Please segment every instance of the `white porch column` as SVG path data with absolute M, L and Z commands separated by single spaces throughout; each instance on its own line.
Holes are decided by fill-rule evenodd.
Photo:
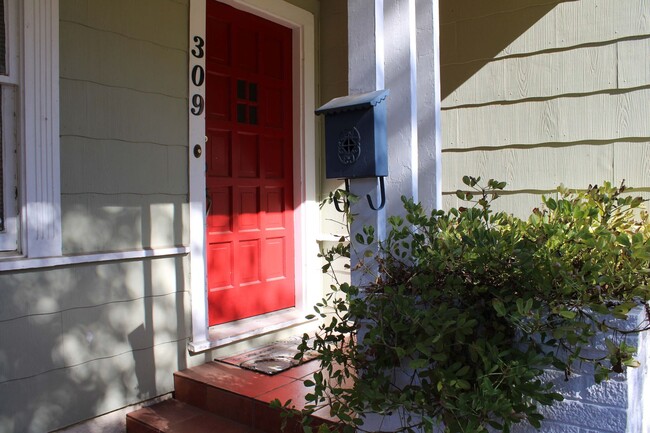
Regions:
M 417 99 L 418 157 L 418 189 L 419 199 L 427 209 L 442 207 L 441 161 L 441 147 L 442 143 L 440 115 L 441 102 L 440 81 L 439 22 L 439 0 L 416 0 L 417 50 Z
M 357 94 L 384 89 L 384 0 L 348 0 L 348 8 L 349 94 Z M 364 226 L 374 226 L 378 239 L 383 239 L 386 225 L 386 208 L 375 212 L 369 207 L 365 197 L 370 194 L 375 204 L 379 203 L 377 195 L 378 188 L 377 179 L 355 179 L 350 182 L 351 192 L 360 197 L 360 201 L 352 206 L 351 212 L 357 215 L 351 227 L 351 263 L 358 263 L 363 259 L 364 246 L 357 247 L 353 234 L 361 232 Z M 351 280 L 352 284 L 362 286 L 373 279 L 372 269 L 352 271 Z
M 400 197 L 404 195 L 422 203 L 427 210 L 441 205 L 440 132 L 440 89 L 438 0 L 385 0 L 384 8 L 385 60 L 386 88 L 390 89 L 387 124 L 389 151 L 389 176 L 387 180 L 387 215 L 393 215 L 403 213 Z
M 404 214 L 400 196 L 412 197 L 428 208 L 440 205 L 439 154 L 437 132 L 439 128 L 439 79 L 437 55 L 438 0 L 348 0 L 349 94 L 358 94 L 385 88 L 391 91 L 386 100 L 387 110 L 388 176 L 386 180 L 386 207 L 380 211 L 372 211 L 365 198 L 370 193 L 374 203 L 378 203 L 376 192 L 378 188 L 376 179 L 355 179 L 351 181 L 351 192 L 361 198 L 351 209 L 356 216 L 351 228 L 351 262 L 353 266 L 351 280 L 353 284 L 362 286 L 374 280 L 373 268 L 354 269 L 366 247 L 356 247 L 355 234 L 361 232 L 365 225 L 375 226 L 378 240 L 385 237 L 387 215 Z M 372 431 L 398 429 L 401 424 L 400 413 L 386 416 L 370 413 L 365 415 L 363 428 Z M 365 332 L 361 329 L 357 336 L 360 342 Z
M 440 97 L 438 27 L 438 0 L 348 0 L 349 54 L 349 94 L 357 94 L 385 88 L 391 90 L 387 100 L 387 130 L 389 175 L 386 179 L 386 207 L 380 212 L 369 209 L 365 196 L 371 194 L 374 203 L 379 203 L 376 194 L 378 190 L 376 179 L 351 180 L 351 191 L 362 199 L 351 210 L 357 215 L 352 227 L 352 241 L 354 247 L 354 235 L 366 225 L 374 226 L 381 240 L 386 230 L 386 215 L 403 214 L 400 196 L 404 195 L 422 203 L 428 209 L 439 207 L 441 203 L 440 160 Z M 353 272 L 352 283 L 357 284 L 364 282 L 363 270 Z M 352 263 L 356 263 L 358 258 L 352 252 Z
M 384 9 L 385 52 L 384 56 L 385 64 L 386 88 L 390 89 L 390 94 L 387 100 L 387 120 L 389 175 L 386 181 L 387 215 L 403 214 L 403 209 L 400 196 L 413 197 L 415 201 L 419 201 L 418 186 L 418 129 L 417 112 L 418 106 L 417 83 L 417 64 L 415 8 L 415 0 L 385 0 Z

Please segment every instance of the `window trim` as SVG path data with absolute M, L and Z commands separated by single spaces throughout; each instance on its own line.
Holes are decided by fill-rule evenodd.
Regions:
M 5 23 L 5 51 L 6 75 L 0 75 L 0 85 L 3 89 L 0 93 L 1 114 L 6 113 L 3 117 L 0 129 L 2 136 L 0 147 L 2 154 L 2 187 L 0 191 L 3 195 L 4 231 L 0 233 L 0 252 L 17 252 L 19 245 L 19 215 L 17 191 L 19 171 L 18 166 L 18 146 L 20 118 L 14 114 L 20 111 L 20 42 L 21 38 L 19 30 L 20 16 L 18 8 L 19 0 L 5 0 L 3 4 L 4 8 L 3 15 Z
M 60 191 L 60 129 L 59 96 L 59 0 L 24 0 L 22 11 L 22 50 L 21 91 L 22 95 L 21 114 L 21 174 L 19 178 L 20 192 L 21 239 L 19 254 L 29 258 L 41 257 L 60 256 L 62 251 Z
M 12 84 L 0 83 L 0 102 L 2 106 L 0 113 L 8 113 L 3 116 L 0 130 L 2 137 L 0 144 L 0 151 L 2 151 L 2 186 L 0 192 L 3 196 L 2 209 L 4 216 L 4 231 L 0 233 L 0 252 L 14 252 L 18 250 L 19 243 L 18 239 L 19 233 L 19 219 L 17 189 L 19 184 L 17 163 L 18 157 L 17 128 L 19 121 L 13 114 L 18 110 L 18 96 L 19 88 Z

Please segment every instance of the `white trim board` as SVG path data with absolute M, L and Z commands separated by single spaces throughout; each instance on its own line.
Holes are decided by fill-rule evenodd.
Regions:
M 60 156 L 59 75 L 59 0 L 24 0 L 23 78 L 24 124 L 23 136 L 24 172 L 22 189 L 23 207 L 21 227 L 22 233 L 22 252 L 29 257 L 44 257 L 61 255 L 62 250 L 60 192 Z
M 194 154 L 195 145 L 205 146 L 205 115 L 197 116 L 193 115 L 188 105 L 189 129 L 189 144 L 188 148 L 189 174 L 189 196 L 190 214 L 189 218 L 190 246 L 190 289 L 192 300 L 192 340 L 197 341 L 208 341 L 208 323 L 206 289 L 207 283 L 205 256 L 206 247 L 205 230 L 205 212 L 206 208 L 205 191 L 205 151 L 198 159 Z M 195 47 L 194 36 L 202 37 L 205 42 L 206 10 L 206 0 L 190 0 L 189 49 L 190 53 Z M 188 67 L 188 81 L 191 82 L 192 67 L 197 64 L 205 67 L 205 59 L 201 60 L 189 55 L 190 61 Z M 199 89 L 190 86 L 189 95 L 190 106 L 194 91 L 205 97 L 205 88 Z
M 315 23 L 313 14 L 282 0 L 219 0 L 226 4 L 293 29 L 293 67 L 294 187 L 295 266 L 296 284 L 296 310 L 307 311 L 322 296 L 322 281 L 318 256 L 319 220 L 317 189 L 316 129 L 315 122 Z M 206 350 L 215 347 L 211 341 L 208 327 L 205 256 L 205 199 L 204 158 L 194 158 L 192 148 L 205 137 L 205 120 L 190 114 L 190 150 L 190 284 L 192 296 L 192 351 Z M 190 45 L 195 34 L 205 38 L 205 0 L 190 0 Z
M 177 247 L 145 249 L 84 254 L 53 257 L 41 258 L 19 258 L 0 261 L 0 272 L 22 270 L 49 268 L 68 266 L 74 265 L 139 259 L 146 258 L 156 258 L 185 255 L 189 253 L 189 247 Z

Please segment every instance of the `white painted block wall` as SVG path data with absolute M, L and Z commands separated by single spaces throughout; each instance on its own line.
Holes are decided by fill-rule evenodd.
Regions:
M 512 429 L 512 433 L 650 433 L 650 379 L 647 374 L 650 369 L 650 337 L 647 333 L 629 337 L 626 343 L 638 345 L 637 359 L 641 362 L 640 368 L 628 368 L 625 373 L 612 375 L 610 379 L 599 384 L 595 383 L 592 367 L 576 365 L 568 381 L 563 372 L 553 369 L 547 369 L 541 380 L 554 382 L 554 390 L 564 395 L 564 400 L 553 405 L 540 407 L 541 414 L 545 417 L 539 430 L 526 423 L 515 425 Z M 404 414 L 395 414 L 391 416 L 382 416 L 370 413 L 366 415 L 363 431 L 396 431 L 400 429 Z M 633 329 L 639 326 L 647 326 L 645 311 L 638 307 L 620 329 Z M 582 353 L 597 354 L 603 348 L 597 343 L 595 348 Z M 395 376 L 398 386 L 404 384 L 399 376 Z M 443 433 L 441 428 L 433 433 Z
M 648 375 L 650 361 L 649 338 L 646 332 L 629 338 L 628 343 L 638 345 L 637 359 L 641 362 L 640 368 L 630 368 L 624 373 L 612 376 L 609 380 L 596 385 L 592 371 L 585 367 L 575 366 L 579 371 L 566 380 L 563 372 L 548 369 L 544 378 L 553 381 L 556 391 L 561 393 L 566 399 L 549 407 L 541 407 L 540 411 L 545 418 L 539 431 L 528 425 L 519 425 L 512 429 L 513 433 L 650 433 L 650 379 Z M 645 319 L 645 311 L 639 307 L 630 317 L 626 324 L 628 329 L 642 324 Z

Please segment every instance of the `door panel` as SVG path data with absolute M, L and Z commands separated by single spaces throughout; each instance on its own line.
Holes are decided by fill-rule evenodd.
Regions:
M 208 209 L 207 222 L 207 243 L 209 324 L 214 325 L 295 306 L 292 157 L 293 153 L 291 51 L 291 30 L 279 25 L 212 0 L 207 0 L 206 83 L 206 150 L 207 154 L 206 177 Z

